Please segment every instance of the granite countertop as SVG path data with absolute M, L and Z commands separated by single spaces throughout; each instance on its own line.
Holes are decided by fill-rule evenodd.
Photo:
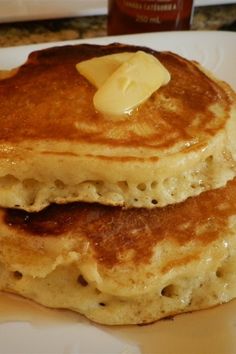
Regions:
M 26 22 L 16 23 L 0 24 L 0 47 L 4 47 L 29 44 L 47 42 L 69 40 L 76 39 L 97 37 L 106 35 L 106 16 L 90 16 L 88 17 L 82 17 L 74 18 Z M 229 5 L 208 6 L 195 8 L 192 26 L 192 30 L 231 30 L 236 31 L 236 3 Z

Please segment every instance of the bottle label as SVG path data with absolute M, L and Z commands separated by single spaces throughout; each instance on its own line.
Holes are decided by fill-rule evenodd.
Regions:
M 133 0 L 117 0 L 117 4 L 123 14 L 125 14 L 135 20 L 135 22 L 147 23 L 151 24 L 151 23 L 155 24 L 161 23 L 161 19 L 165 16 L 175 18 L 182 9 L 182 0 L 141 0 L 137 1 Z

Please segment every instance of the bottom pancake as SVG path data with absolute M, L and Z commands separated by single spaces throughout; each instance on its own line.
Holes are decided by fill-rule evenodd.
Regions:
M 170 315 L 206 308 L 229 301 L 236 296 L 236 178 L 221 189 L 206 192 L 177 205 L 154 210 L 138 209 L 125 210 L 93 204 L 74 203 L 62 206 L 54 205 L 39 213 L 32 214 L 21 211 L 0 209 L 0 290 L 15 293 L 34 300 L 48 307 L 72 309 L 99 323 L 112 325 L 149 323 Z

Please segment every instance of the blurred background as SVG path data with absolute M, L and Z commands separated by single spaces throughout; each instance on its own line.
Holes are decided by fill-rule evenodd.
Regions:
M 108 2 L 105 0 L 68 0 L 64 1 L 60 0 L 0 0 L 0 47 L 4 47 L 37 43 L 67 40 L 105 36 L 107 35 Z M 192 21 L 189 29 L 196 30 L 223 30 L 236 31 L 236 1 L 224 0 L 195 0 L 194 4 Z

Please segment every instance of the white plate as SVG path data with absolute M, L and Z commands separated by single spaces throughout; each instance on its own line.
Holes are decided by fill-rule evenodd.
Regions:
M 231 303 L 209 310 L 178 316 L 172 321 L 161 321 L 155 324 L 141 327 L 131 326 L 116 328 L 95 325 L 79 316 L 75 318 L 68 314 L 68 320 L 49 325 L 43 325 L 37 326 L 26 321 L 18 322 L 11 322 L 0 324 L 0 354 L 135 354 L 139 353 L 150 354 L 236 354 L 236 300 Z M 166 33 L 100 38 L 87 41 L 91 43 L 105 44 L 116 41 L 132 44 L 144 45 L 160 50 L 172 50 L 190 59 L 195 59 L 212 71 L 218 76 L 228 82 L 236 89 L 236 34 L 229 32 L 166 32 Z M 21 64 L 32 50 L 57 45 L 80 43 L 86 41 L 74 41 L 72 42 L 65 42 L 0 49 L 0 68 L 10 68 Z M 47 310 L 41 315 L 47 317 Z

